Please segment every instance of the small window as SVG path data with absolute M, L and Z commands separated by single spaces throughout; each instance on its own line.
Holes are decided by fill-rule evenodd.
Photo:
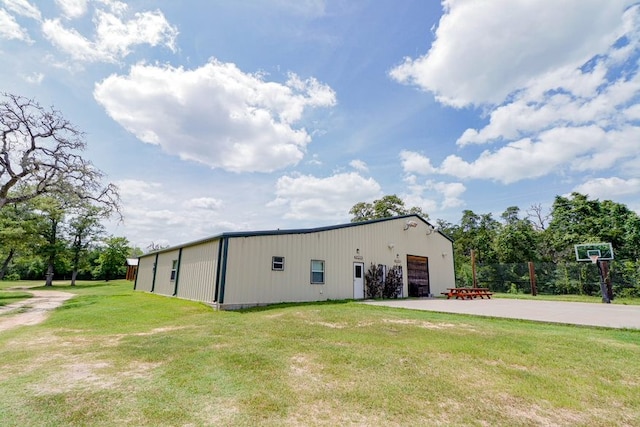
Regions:
M 284 269 L 284 257 L 278 256 L 273 256 L 272 259 L 272 270 L 279 271 L 283 271 Z
M 177 260 L 173 260 L 172 262 L 172 266 L 170 278 L 171 281 L 175 281 L 177 272 L 177 265 L 178 261 Z
M 320 260 L 311 260 L 311 284 L 324 284 L 324 278 L 325 268 L 324 261 Z
M 355 266 L 355 278 L 362 278 L 362 265 L 358 264 L 356 265 Z

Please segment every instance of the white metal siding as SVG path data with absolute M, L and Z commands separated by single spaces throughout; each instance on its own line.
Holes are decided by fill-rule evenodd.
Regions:
M 145 257 L 141 258 L 139 262 L 136 283 L 136 290 L 150 292 L 152 287 L 154 266 L 155 260 L 155 255 Z
M 158 294 L 171 296 L 174 294 L 175 286 L 175 280 L 171 280 L 171 273 L 173 260 L 178 260 L 179 256 L 179 250 L 173 250 L 173 251 L 161 253 L 159 254 L 156 268 L 157 270 L 156 274 L 154 290 L 153 292 Z
M 366 271 L 372 263 L 390 266 L 402 264 L 404 284 L 403 295 L 408 296 L 406 255 L 426 256 L 429 260 L 431 292 L 435 294 L 454 286 L 452 242 L 436 232 L 427 235 L 427 225 L 420 220 L 417 226 L 404 230 L 406 218 L 310 233 L 239 237 L 229 239 L 224 305 L 260 304 L 290 301 L 310 301 L 353 298 L 353 262 L 364 262 Z M 312 259 L 325 261 L 325 281 L 324 285 L 310 284 L 310 263 Z M 271 271 L 272 256 L 283 256 L 285 260 L 285 271 Z
M 207 302 L 212 302 L 215 298 L 215 284 L 217 267 L 219 240 L 184 248 L 183 250 L 180 265 L 177 297 Z

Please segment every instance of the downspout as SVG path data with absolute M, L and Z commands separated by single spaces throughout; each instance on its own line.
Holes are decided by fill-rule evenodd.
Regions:
M 218 271 L 219 273 L 219 280 L 218 301 L 217 299 L 218 304 L 224 304 L 224 299 L 226 280 L 227 261 L 228 251 L 228 238 L 223 238 L 221 242 L 222 244 L 222 252 Z
M 158 264 L 158 261 L 159 253 L 156 253 L 154 264 L 153 272 L 153 276 L 151 290 L 150 292 L 153 293 L 154 291 L 156 279 L 156 275 L 158 267 L 157 262 Z
M 179 277 L 181 265 L 181 261 L 182 253 L 183 248 L 179 248 L 179 253 L 177 265 L 176 272 L 175 284 L 173 296 L 177 296 L 178 288 Z
M 138 264 L 135 271 L 135 277 L 133 290 L 136 290 L 137 286 L 138 278 L 138 271 L 140 267 L 140 257 L 138 257 Z
M 214 298 L 213 302 L 218 302 L 218 297 L 220 281 L 221 271 L 221 264 L 223 248 L 223 243 L 225 239 L 224 237 L 219 240 L 218 254 L 217 258 L 215 283 Z

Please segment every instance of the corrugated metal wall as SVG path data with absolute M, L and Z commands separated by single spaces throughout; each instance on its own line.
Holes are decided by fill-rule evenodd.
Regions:
M 177 261 L 179 257 L 179 250 L 172 250 L 172 251 L 160 253 L 158 256 L 156 276 L 155 279 L 155 284 L 153 292 L 158 294 L 171 296 L 174 295 L 175 285 L 175 280 L 171 280 L 171 275 L 173 260 Z
M 353 262 L 362 262 L 366 272 L 372 263 L 389 266 L 400 265 L 403 269 L 403 296 L 408 296 L 407 269 L 407 255 L 428 257 L 430 291 L 436 295 L 455 285 L 452 242 L 437 232 L 429 233 L 428 225 L 419 220 L 416 226 L 405 229 L 407 218 L 398 219 L 327 230 L 311 233 L 260 235 L 241 237 L 228 237 L 228 250 L 223 307 L 274 303 L 348 299 L 353 298 Z M 153 293 L 173 295 L 176 290 L 176 281 L 171 280 L 172 261 L 180 259 L 177 275 L 177 297 L 207 302 L 215 301 L 220 240 L 210 240 L 177 249 L 159 253 Z M 156 254 L 140 258 L 136 290 L 152 291 L 153 269 Z M 325 284 L 311 284 L 311 260 L 320 260 L 325 262 Z M 284 257 L 284 271 L 272 271 L 272 256 Z
M 135 283 L 136 289 L 142 291 L 151 292 L 152 288 L 153 281 L 153 277 L 155 262 L 155 255 L 151 255 L 144 257 L 140 258 L 139 263 L 136 281 Z
M 219 240 L 184 248 L 182 253 L 180 266 L 177 296 L 181 298 L 189 299 L 208 302 L 213 302 L 215 298 L 215 284 L 218 255 Z
M 403 295 L 408 296 L 406 256 L 412 255 L 428 257 L 432 293 L 436 294 L 454 286 L 452 243 L 437 232 L 427 235 L 428 226 L 420 220 L 416 226 L 404 230 L 406 218 L 312 233 L 230 238 L 224 305 L 273 303 L 288 301 L 310 301 L 353 298 L 353 262 L 364 262 L 366 271 L 371 263 L 388 265 L 403 265 L 404 283 Z M 312 259 L 325 261 L 325 285 L 310 284 L 310 263 Z M 283 256 L 285 260 L 285 271 L 272 271 L 271 266 L 272 256 Z

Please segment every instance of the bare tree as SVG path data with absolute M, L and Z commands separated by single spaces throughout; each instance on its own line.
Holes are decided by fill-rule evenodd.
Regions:
M 549 212 L 545 214 L 541 204 L 533 204 L 527 211 L 527 217 L 533 226 L 537 231 L 544 231 L 548 224 L 551 213 Z
M 44 194 L 73 194 L 82 199 L 95 201 L 119 214 L 119 199 L 117 188 L 112 183 L 105 186 L 101 183 L 104 174 L 87 161 L 79 155 L 85 148 L 84 133 L 80 131 L 53 108 L 45 109 L 34 100 L 7 93 L 1 93 L 0 101 L 0 209 L 8 203 L 23 202 Z

